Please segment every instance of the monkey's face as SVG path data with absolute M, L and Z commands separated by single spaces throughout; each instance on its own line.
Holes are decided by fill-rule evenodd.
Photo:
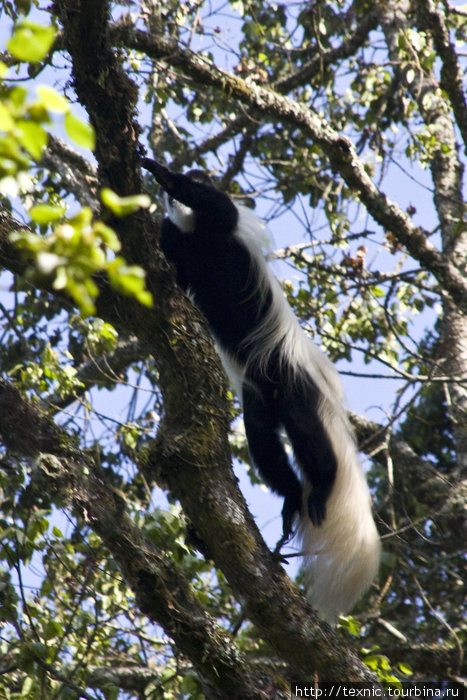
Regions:
M 189 234 L 194 232 L 195 224 L 195 212 L 191 208 L 179 201 L 172 195 L 164 192 L 164 200 L 168 216 L 172 222 L 182 233 Z M 189 180 L 200 185 L 201 192 L 206 189 L 215 189 L 214 185 L 210 177 L 203 170 L 194 169 L 186 173 L 184 177 Z
M 164 181 L 160 178 L 158 180 L 166 190 L 164 194 L 164 200 L 168 216 L 171 221 L 182 233 L 189 234 L 194 232 L 196 223 L 196 215 L 193 209 L 177 199 L 171 192 L 177 192 L 178 196 L 184 199 L 182 186 L 180 182 L 180 178 L 185 184 L 185 189 L 190 196 L 186 198 L 191 202 L 205 199 L 206 191 L 211 191 L 216 189 L 211 179 L 204 171 L 195 169 L 188 172 L 182 176 L 178 175 L 176 183 Z M 164 170 L 164 174 L 171 171 Z
M 164 201 L 168 217 L 172 222 L 182 233 L 187 234 L 193 233 L 195 224 L 195 213 L 191 208 L 178 201 L 172 196 L 164 192 Z

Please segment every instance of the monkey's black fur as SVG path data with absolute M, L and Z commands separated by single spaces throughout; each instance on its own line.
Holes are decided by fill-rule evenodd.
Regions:
M 335 620 L 338 613 L 349 609 L 369 586 L 377 571 L 380 547 L 378 535 L 372 518 L 369 493 L 359 462 L 352 434 L 343 404 L 343 392 L 337 373 L 327 358 L 305 335 L 285 298 L 277 281 L 266 265 L 259 242 L 263 234 L 263 223 L 248 210 L 235 204 L 228 195 L 216 189 L 207 175 L 198 169 L 181 175 L 146 157 L 142 163 L 163 187 L 168 216 L 162 223 L 161 247 L 168 259 L 175 264 L 178 284 L 190 294 L 207 319 L 225 366 L 242 400 L 246 434 L 252 459 L 269 487 L 283 498 L 283 541 L 292 534 L 296 520 L 307 560 L 308 594 L 311 601 L 329 621 Z M 283 432 L 287 434 L 299 472 L 294 470 L 284 445 Z
M 317 414 L 319 391 L 309 375 L 300 373 L 281 352 L 280 346 L 269 350 L 266 364 L 261 355 L 250 362 L 251 346 L 248 340 L 265 322 L 273 304 L 273 290 L 259 288 L 256 262 L 244 242 L 235 235 L 239 219 L 238 209 L 229 197 L 215 188 L 204 171 L 194 170 L 185 175 L 174 173 L 152 160 L 144 159 L 143 164 L 163 187 L 168 196 L 168 207 L 173 206 L 174 199 L 194 211 L 193 231 L 184 233 L 168 218 L 164 219 L 160 244 L 165 254 L 175 265 L 178 284 L 191 295 L 206 317 L 216 341 L 227 354 L 245 370 L 242 391 L 245 430 L 252 459 L 269 487 L 284 498 L 283 515 L 284 537 L 291 534 L 294 515 L 302 510 L 302 487 L 290 464 L 280 436 L 281 429 L 285 429 L 303 474 L 313 488 L 308 498 L 308 513 L 314 525 L 320 525 L 326 514 L 326 502 L 334 482 L 337 466 L 332 446 Z

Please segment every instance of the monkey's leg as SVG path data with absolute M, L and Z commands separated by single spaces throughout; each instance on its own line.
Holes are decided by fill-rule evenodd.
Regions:
M 292 534 L 294 516 L 301 511 L 302 503 L 302 492 L 301 485 L 295 473 L 291 467 L 279 434 L 280 424 L 272 385 L 268 391 L 263 391 L 255 384 L 245 383 L 243 387 L 243 404 L 245 428 L 251 456 L 262 477 L 271 490 L 285 498 L 282 513 L 284 538 L 287 539 Z M 267 382 L 262 382 L 263 388 L 267 388 Z

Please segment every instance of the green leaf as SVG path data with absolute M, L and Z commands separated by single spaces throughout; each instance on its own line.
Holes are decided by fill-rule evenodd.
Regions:
M 28 697 L 30 694 L 33 688 L 34 683 L 32 679 L 32 676 L 28 675 L 25 679 L 22 685 L 21 690 L 21 696 L 24 697 Z
M 68 136 L 75 141 L 75 143 L 84 148 L 94 149 L 95 143 L 95 133 L 91 124 L 86 123 L 79 119 L 70 112 L 67 112 L 65 119 L 65 126 Z
M 10 111 L 4 104 L 0 103 L 0 130 L 7 132 L 13 129 L 15 123 L 13 119 Z
M 56 277 L 53 284 L 55 289 L 65 289 L 69 282 L 66 267 L 62 266 L 57 269 Z
M 379 665 L 380 657 L 376 655 L 369 655 L 364 658 L 364 662 L 368 667 L 374 671 L 378 669 Z
M 94 223 L 94 230 L 96 234 L 98 234 L 106 246 L 108 246 L 112 251 L 116 252 L 120 250 L 121 246 L 120 242 L 114 230 L 99 220 Z
M 76 283 L 74 279 L 68 278 L 65 285 L 63 285 L 73 298 L 78 306 L 83 316 L 88 316 L 95 313 L 95 305 L 93 300 L 97 295 L 98 290 L 95 284 L 93 289 L 88 289 L 87 285 Z M 54 287 L 58 288 L 55 281 Z
M 126 295 L 135 297 L 141 304 L 150 307 L 153 305 L 153 298 L 151 293 L 145 289 L 145 272 L 143 268 L 134 265 L 130 266 L 126 265 L 122 258 L 116 257 L 108 266 L 107 270 L 111 284 L 118 291 Z
M 61 265 L 65 265 L 67 261 L 66 258 L 57 255 L 53 253 L 45 252 L 39 252 L 36 259 L 39 271 L 45 275 L 49 275 Z
M 13 35 L 7 44 L 8 51 L 16 58 L 22 61 L 33 62 L 40 62 L 46 57 L 52 45 L 56 35 L 56 30 L 51 26 L 45 26 L 39 25 L 29 20 L 25 20 L 16 26 Z
M 47 640 L 49 640 L 63 636 L 63 628 L 61 624 L 55 620 L 49 619 L 43 627 L 44 637 Z
M 141 208 L 149 208 L 151 201 L 147 195 L 141 194 L 132 195 L 124 197 L 120 197 L 117 193 L 108 188 L 104 188 L 101 192 L 101 198 L 104 204 L 117 216 L 125 216 L 134 212 Z
M 413 675 L 413 672 L 410 666 L 402 662 L 399 662 L 398 665 L 399 670 L 405 675 L 409 676 Z
M 360 625 L 358 621 L 350 615 L 348 616 L 341 616 L 339 619 L 339 627 L 345 629 L 352 635 L 358 637 L 360 634 Z
M 154 303 L 154 300 L 152 294 L 147 290 L 143 289 L 137 293 L 136 297 L 140 304 L 141 304 L 148 307 L 152 307 Z
M 37 87 L 37 92 L 42 102 L 46 109 L 58 113 L 65 114 L 69 112 L 70 108 L 68 101 L 53 88 L 46 85 L 41 85 Z
M 30 121 L 20 120 L 17 123 L 19 141 L 25 150 L 37 160 L 39 160 L 43 149 L 46 145 L 48 136 L 44 128 L 38 124 Z
M 34 206 L 29 210 L 29 214 L 32 220 L 41 225 L 49 224 L 60 220 L 64 215 L 66 211 L 66 208 L 62 206 L 56 206 L 49 204 L 40 204 Z
M 13 105 L 17 108 L 22 108 L 27 98 L 27 90 L 19 84 L 13 88 L 9 93 L 9 98 Z

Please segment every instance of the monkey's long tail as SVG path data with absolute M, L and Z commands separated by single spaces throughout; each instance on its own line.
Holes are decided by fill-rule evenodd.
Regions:
M 305 554 L 304 571 L 308 598 L 323 618 L 333 625 L 339 615 L 348 612 L 370 586 L 378 571 L 381 549 L 381 544 L 372 514 L 370 495 L 345 414 L 334 418 L 334 432 L 331 436 L 338 463 L 336 479 L 326 505 L 326 516 L 321 526 L 315 527 L 308 516 L 304 507 L 298 534 L 302 541 L 302 550 Z M 305 488 L 304 503 L 309 492 Z
M 335 622 L 339 614 L 347 613 L 368 588 L 375 577 L 379 566 L 381 544 L 372 514 L 370 494 L 362 468 L 344 402 L 343 388 L 337 371 L 327 357 L 310 341 L 303 342 L 304 336 L 299 326 L 290 322 L 284 341 L 284 354 L 290 367 L 295 367 L 297 381 L 306 383 L 302 376 L 307 373 L 315 390 L 307 392 L 311 398 L 308 404 L 304 398 L 301 423 L 306 433 L 304 440 L 309 440 L 311 457 L 320 453 L 318 441 L 326 434 L 337 464 L 335 480 L 326 503 L 326 515 L 320 526 L 314 526 L 309 516 L 307 505 L 311 487 L 309 482 L 304 484 L 302 515 L 298 530 L 305 558 L 304 569 L 308 596 L 311 603 L 328 622 Z M 300 470 L 306 482 L 307 471 L 313 472 L 313 465 Z M 314 412 L 314 416 L 307 422 L 307 414 Z M 319 399 L 313 398 L 313 391 L 319 393 Z M 315 429 L 318 423 L 323 431 Z M 303 459 L 303 443 L 300 451 Z M 321 458 L 325 451 L 321 448 Z

